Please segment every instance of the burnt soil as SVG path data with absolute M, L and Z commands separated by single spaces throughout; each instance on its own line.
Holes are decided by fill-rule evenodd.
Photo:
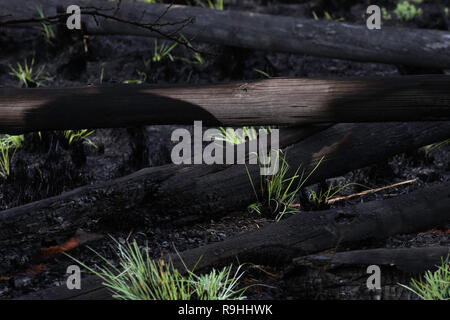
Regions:
M 54 79 L 44 84 L 50 87 L 63 87 L 108 84 L 134 80 L 155 84 L 172 84 L 179 83 L 200 84 L 265 78 L 256 70 L 261 70 L 274 77 L 361 76 L 389 76 L 401 74 L 434 73 L 450 73 L 443 70 L 426 70 L 374 63 L 362 63 L 300 55 L 275 53 L 212 45 L 198 44 L 202 51 L 207 52 L 204 64 L 188 63 L 179 59 L 166 59 L 157 63 L 151 62 L 155 39 L 123 36 L 91 36 L 83 40 L 78 34 L 71 38 L 47 43 L 40 30 L 0 31 L 0 87 L 19 87 L 17 78 L 13 77 L 8 66 L 35 58 L 36 67 L 45 66 L 45 71 Z M 13 159 L 10 178 L 0 179 L 0 211 L 59 194 L 77 187 L 120 177 L 146 167 L 169 164 L 172 144 L 169 138 L 175 126 L 148 126 L 117 129 L 97 129 L 89 138 L 93 144 L 78 142 L 70 144 L 61 132 L 26 133 L 22 148 L 18 149 Z M 114 245 L 108 234 L 123 243 L 128 239 L 136 239 L 141 246 L 147 245 L 152 256 L 159 257 L 162 252 L 182 251 L 226 239 L 239 233 L 253 231 L 274 221 L 254 214 L 231 213 L 216 221 L 209 220 L 181 223 L 164 223 L 157 227 L 153 221 L 159 217 L 142 217 L 120 225 L 91 223 L 79 231 L 94 235 L 87 245 L 106 257 L 115 261 Z M 399 155 L 367 167 L 356 170 L 303 190 L 304 198 L 308 199 L 309 191 L 332 184 L 358 183 L 373 188 L 380 187 L 412 179 L 416 182 L 374 194 L 338 202 L 330 207 L 342 206 L 367 201 L 375 201 L 408 193 L 432 183 L 450 180 L 449 144 L 429 151 L 423 148 Z M 62 254 L 37 265 L 30 259 L 30 255 L 14 255 L 3 257 L 0 278 L 0 299 L 10 299 L 55 286 L 64 285 L 66 280 L 66 267 L 74 262 Z M 330 12 L 335 19 L 343 17 L 347 22 L 362 23 L 361 13 L 368 5 L 363 1 L 304 1 L 294 11 L 289 1 L 244 1 L 241 5 L 229 7 L 268 13 L 311 17 L 313 9 L 322 19 L 322 12 Z M 262 267 L 247 267 L 244 284 L 265 283 L 272 287 L 254 287 L 247 292 L 248 297 L 256 299 L 295 299 L 284 288 L 282 268 Z M 362 243 L 357 249 L 450 245 L 449 226 L 437 226 L 435 231 L 424 230 L 421 234 L 399 235 L 377 243 Z M 449 30 L 450 18 L 441 13 L 444 7 L 450 7 L 450 1 L 441 1 L 441 5 L 423 4 L 424 14 L 408 23 L 394 19 L 384 22 L 391 25 Z M 91 266 L 100 263 L 100 259 L 88 249 L 85 244 L 70 251 L 71 255 Z M 194 59 L 193 52 L 178 46 L 172 53 L 176 57 Z M 357 186 L 350 186 L 338 195 L 345 195 L 365 190 Z M 50 239 L 41 247 L 50 247 L 68 239 Z M 395 6 L 394 1 L 378 1 L 391 11 Z M 312 211 L 329 207 L 317 207 L 311 202 L 303 204 Z

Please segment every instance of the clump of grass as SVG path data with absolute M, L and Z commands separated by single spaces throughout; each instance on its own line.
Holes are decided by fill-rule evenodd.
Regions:
M 202 64 L 206 61 L 205 60 L 201 54 L 201 53 L 195 50 L 194 47 L 188 39 L 182 34 L 179 34 L 180 38 L 187 47 L 191 49 L 194 53 L 194 60 L 188 59 L 190 58 L 181 57 L 177 57 L 178 60 L 191 64 Z
M 172 262 L 163 259 L 156 261 L 150 258 L 148 247 L 143 252 L 135 241 L 131 244 L 124 245 L 113 239 L 117 246 L 119 261 L 118 267 L 92 249 L 105 263 L 104 267 L 97 266 L 92 268 L 72 257 L 71 258 L 89 271 L 103 280 L 103 284 L 111 290 L 114 298 L 124 300 L 239 300 L 246 299 L 243 295 L 247 288 L 237 289 L 238 282 L 243 274 L 240 267 L 233 273 L 233 267 L 229 266 L 219 270 L 213 269 L 209 274 L 201 275 L 195 275 L 194 270 L 189 270 L 183 262 L 185 275 L 175 268 Z
M 317 208 L 321 208 L 325 203 L 326 205 L 327 201 L 347 187 L 348 185 L 338 188 L 334 187 L 333 184 L 330 184 L 329 188 L 325 190 L 321 189 L 317 192 L 313 190 L 310 190 L 310 199 L 314 204 Z
M 447 139 L 447 140 L 432 144 L 429 145 L 424 147 L 423 148 L 426 154 L 427 154 L 433 150 L 437 148 L 442 147 L 442 146 L 450 144 L 450 139 Z
M 394 12 L 398 19 L 402 20 L 403 21 L 409 21 L 413 19 L 417 16 L 422 15 L 423 12 L 421 8 L 417 8 L 414 4 L 419 4 L 423 2 L 423 0 L 403 0 L 398 2 L 396 8 Z
M 382 12 L 383 19 L 387 20 L 391 20 L 392 18 L 392 16 L 385 7 L 383 7 L 381 8 Z
M 7 179 L 10 174 L 10 164 L 11 160 L 9 151 L 9 147 L 0 139 L 0 175 L 3 179 Z
M 331 183 L 327 189 L 320 189 L 319 191 L 309 190 L 310 195 L 310 199 L 313 203 L 316 208 L 321 208 L 328 203 L 329 200 L 336 196 L 342 191 L 347 188 L 353 185 L 355 185 L 363 187 L 369 189 L 369 188 L 360 184 L 356 183 L 349 183 L 344 185 L 340 187 L 335 186 Z
M 429 271 L 425 272 L 424 279 L 418 279 L 420 280 L 411 279 L 411 288 L 405 285 L 399 284 L 403 287 L 411 291 L 417 295 L 424 300 L 450 300 L 450 266 L 449 255 L 445 260 L 442 257 L 442 263 L 435 272 Z
M 227 128 L 221 127 L 219 129 L 222 133 L 219 135 L 214 137 L 214 140 L 219 141 L 223 141 L 228 143 L 237 145 L 246 142 L 248 138 L 249 141 L 254 140 L 258 137 L 258 131 L 253 127 L 249 127 L 245 126 L 241 128 L 243 129 L 238 130 L 228 127 Z M 264 131 L 267 135 L 273 131 L 270 126 L 266 128 L 264 127 L 260 127 L 260 130 Z
M 152 60 L 154 62 L 159 62 L 163 60 L 164 58 L 168 57 L 172 62 L 174 61 L 174 57 L 171 53 L 171 52 L 178 44 L 178 42 L 174 42 L 170 47 L 167 43 L 164 43 L 159 46 L 158 45 L 158 41 L 159 40 L 155 39 L 154 44 L 154 50 Z
M 14 148 L 16 149 L 22 147 L 24 139 L 24 135 L 5 135 L 3 139 L 3 140 L 10 148 Z
M 211 0 L 207 0 L 207 6 L 203 1 L 199 0 L 195 0 L 195 3 L 200 6 L 204 8 L 208 7 L 211 9 L 220 10 L 224 10 L 224 5 L 223 0 L 215 0 L 214 2 Z
M 64 136 L 68 141 L 69 145 L 70 145 L 77 142 L 82 142 L 86 144 L 90 145 L 96 148 L 98 147 L 87 137 L 89 136 L 95 132 L 95 130 L 82 129 L 80 130 L 65 130 L 64 132 Z
M 305 174 L 305 169 L 300 173 L 301 166 L 298 167 L 293 176 L 288 177 L 289 166 L 286 160 L 286 154 L 283 154 L 281 150 L 274 150 L 276 153 L 275 161 L 277 163 L 281 162 L 279 169 L 276 173 L 270 176 L 260 176 L 261 181 L 260 182 L 261 189 L 259 193 L 256 190 L 255 185 L 247 166 L 246 169 L 253 191 L 256 197 L 256 202 L 248 206 L 249 211 L 261 214 L 265 211 L 271 216 L 274 216 L 277 222 L 281 220 L 285 214 L 289 214 L 298 213 L 298 208 L 294 205 L 296 198 L 296 196 L 300 190 L 322 162 L 323 158 L 322 158 L 306 177 Z
M 214 137 L 214 140 L 218 141 L 222 141 L 233 144 L 237 145 L 245 142 L 255 140 L 258 136 L 259 132 L 253 127 L 242 127 L 242 129 L 234 129 L 229 127 L 225 128 L 220 126 L 220 135 Z M 259 130 L 261 130 L 265 133 L 268 134 L 272 132 L 272 128 L 270 127 L 260 127 Z
M 53 45 L 53 39 L 55 39 L 55 34 L 52 27 L 46 23 L 42 22 L 41 25 L 42 31 L 47 43 Z M 45 17 L 45 16 L 42 9 L 38 7 L 39 8 L 36 8 L 39 14 L 40 18 L 44 19 Z
M 0 137 L 0 177 L 6 179 L 10 176 L 11 172 L 11 163 L 15 154 L 16 150 L 21 147 L 23 142 L 24 136 L 22 135 L 5 135 L 4 137 Z
M 9 67 L 11 71 L 9 74 L 18 78 L 21 86 L 30 87 L 39 87 L 43 85 L 47 81 L 53 81 L 53 78 L 47 75 L 45 71 L 45 65 L 43 65 L 37 69 L 34 68 L 35 60 L 33 56 L 30 64 L 28 64 L 27 60 L 24 60 L 24 64 L 22 66 L 18 61 L 17 65 L 17 69 L 14 69 L 10 64 Z

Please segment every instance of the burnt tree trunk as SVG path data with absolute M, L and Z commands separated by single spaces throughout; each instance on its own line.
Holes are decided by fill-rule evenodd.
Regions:
M 103 1 L 84 1 L 77 2 L 80 6 L 100 8 L 102 13 L 132 22 L 126 23 L 100 16 L 95 17 L 83 15 L 83 29 L 87 34 L 155 36 L 160 37 L 164 34 L 176 35 L 180 32 L 188 38 L 201 42 L 272 51 L 287 52 L 361 61 L 367 61 L 446 69 L 450 68 L 450 58 L 448 51 L 450 44 L 450 34 L 445 31 L 384 27 L 380 30 L 370 30 L 364 25 L 356 25 L 331 21 L 317 21 L 310 19 L 270 15 L 234 10 L 220 11 L 188 6 L 175 5 L 168 10 L 168 5 L 121 1 L 120 8 L 114 3 Z M 73 4 L 70 0 L 40 0 L 31 2 L 27 0 L 16 0 L 2 4 L 2 12 L 7 16 L 0 18 L 0 26 L 18 26 L 17 20 L 33 17 L 38 18 L 36 6 L 43 7 L 46 16 L 56 15 L 58 6 L 64 9 Z M 138 26 L 133 23 L 153 24 L 158 33 Z M 180 30 L 181 24 L 177 23 L 190 18 L 194 20 Z
M 294 297 L 300 299 L 322 299 L 393 300 L 420 299 L 417 295 L 399 285 L 399 283 L 409 286 L 412 277 L 417 279 L 429 270 L 434 270 L 450 252 L 450 247 L 426 247 L 424 248 L 377 249 L 342 252 L 331 254 L 316 254 L 294 259 L 291 265 L 285 272 L 284 277 L 285 289 Z M 369 290 L 367 286 L 367 280 L 372 273 L 367 273 L 367 268 L 373 265 L 380 267 L 381 288 Z

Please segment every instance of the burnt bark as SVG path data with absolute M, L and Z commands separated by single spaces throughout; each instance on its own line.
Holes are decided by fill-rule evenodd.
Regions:
M 450 43 L 449 33 L 445 31 L 384 27 L 380 30 L 370 30 L 364 25 L 357 25 L 332 21 L 317 21 L 309 19 L 261 14 L 236 10 L 218 11 L 195 7 L 176 5 L 167 10 L 169 5 L 122 1 L 119 8 L 116 3 L 104 1 L 78 1 L 80 6 L 100 8 L 102 13 L 111 15 L 130 22 L 126 23 L 100 16 L 83 16 L 83 31 L 88 34 L 156 36 L 173 35 L 180 32 L 188 38 L 196 41 L 263 50 L 296 53 L 360 61 L 367 61 L 443 69 L 450 68 L 450 58 L 448 54 Z M 41 0 L 37 1 L 17 0 L 2 4 L 2 11 L 5 15 L 0 22 L 4 27 L 24 25 L 13 21 L 38 16 L 35 7 L 41 6 L 47 16 L 57 15 L 57 5 L 66 8 L 73 3 L 68 0 Z M 157 32 L 136 25 L 136 23 L 156 25 Z M 180 30 L 179 22 L 192 17 L 192 23 L 187 24 Z
M 301 299 L 332 299 L 385 300 L 399 300 L 420 299 L 417 295 L 399 285 L 399 283 L 410 286 L 411 277 L 417 279 L 427 271 L 436 269 L 450 252 L 450 247 L 426 247 L 422 248 L 377 249 L 342 252 L 331 254 L 316 254 L 294 259 L 292 265 L 285 270 L 284 279 L 285 288 L 293 297 Z M 373 272 L 367 273 L 368 267 L 374 265 L 378 266 L 380 270 L 381 289 L 368 289 L 367 280 Z

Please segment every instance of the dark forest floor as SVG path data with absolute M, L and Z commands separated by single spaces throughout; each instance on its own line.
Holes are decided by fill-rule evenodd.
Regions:
M 273 77 L 366 76 L 388 76 L 392 75 L 437 72 L 375 63 L 362 63 L 301 55 L 274 53 L 201 44 L 202 51 L 213 53 L 205 56 L 205 64 L 188 63 L 179 59 L 165 59 L 157 63 L 151 62 L 155 39 L 118 36 L 91 36 L 84 41 L 75 37 L 63 43 L 56 41 L 52 45 L 46 42 L 40 30 L 17 31 L 6 34 L 0 31 L 0 87 L 18 87 L 18 80 L 10 75 L 8 66 L 34 58 L 37 66 L 45 66 L 45 71 L 54 79 L 45 86 L 62 87 L 107 84 L 135 80 L 153 84 L 168 84 L 181 83 L 200 84 L 265 78 L 258 69 Z M 175 126 L 148 126 L 144 127 L 117 129 L 98 129 L 89 137 L 96 147 L 82 143 L 68 144 L 61 132 L 42 132 L 42 139 L 35 133 L 26 134 L 23 147 L 16 152 L 12 165 L 11 176 L 6 180 L 0 178 L 0 211 L 59 194 L 77 187 L 120 177 L 146 167 L 170 163 L 171 142 L 170 135 Z M 170 221 L 164 215 L 148 217 L 137 211 L 135 219 L 131 218 L 119 224 L 108 221 L 91 222 L 80 231 L 99 236 L 87 244 L 106 257 L 114 257 L 110 235 L 122 242 L 129 238 L 135 238 L 141 245 L 148 244 L 152 256 L 159 257 L 162 251 L 173 251 L 173 246 L 180 251 L 227 239 L 233 235 L 258 229 L 274 221 L 249 213 L 244 215 L 231 212 L 228 216 L 216 221 L 201 219 L 183 223 Z M 429 184 L 450 179 L 449 153 L 450 146 L 446 145 L 427 152 L 424 148 L 405 154 L 401 154 L 368 167 L 359 169 L 323 182 L 339 184 L 357 183 L 376 188 L 412 179 L 418 180 L 414 183 L 370 195 L 336 203 L 331 207 L 342 206 L 365 201 L 375 201 L 411 192 Z M 30 253 L 17 250 L 15 255 L 1 257 L 0 278 L 0 299 L 10 299 L 42 289 L 65 284 L 67 266 L 74 263 L 66 256 L 57 256 L 38 264 L 30 258 Z M 351 6 L 350 1 L 309 1 L 326 4 L 308 7 L 300 6 L 296 12 L 288 1 L 244 1 L 238 8 L 277 14 L 308 15 L 314 10 L 320 19 L 326 11 L 335 19 L 344 18 L 346 22 L 363 23 L 361 14 L 366 6 L 365 0 Z M 378 243 L 363 243 L 358 249 L 434 246 L 450 246 L 449 225 L 434 231 L 408 235 L 399 235 Z M 280 299 L 297 298 L 284 289 L 282 268 L 276 270 L 267 267 L 272 276 L 253 268 L 248 270 L 245 283 L 263 282 L 274 287 L 256 287 L 248 291 L 249 298 Z M 402 22 L 395 19 L 384 22 L 391 25 L 449 30 L 450 17 L 439 13 L 445 7 L 450 7 L 450 1 L 441 1 L 442 6 L 423 4 L 424 15 L 409 22 Z M 89 265 L 99 263 L 100 259 L 83 245 L 70 251 L 73 256 Z M 172 53 L 176 57 L 193 58 L 192 52 L 178 46 Z M 68 239 L 49 239 L 42 247 L 56 246 Z M 338 195 L 345 195 L 364 190 L 358 187 L 348 187 Z M 391 11 L 396 1 L 378 1 Z

